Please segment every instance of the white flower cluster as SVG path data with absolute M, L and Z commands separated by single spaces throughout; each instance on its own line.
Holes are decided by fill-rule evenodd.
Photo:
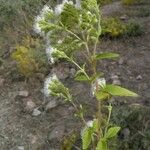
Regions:
M 67 3 L 73 5 L 73 2 L 72 1 L 64 0 L 63 0 L 62 4 L 60 4 L 56 5 L 55 9 L 55 13 L 56 15 L 60 15 L 62 12 L 65 4 Z
M 65 4 L 67 3 L 73 5 L 73 2 L 68 0 L 63 0 L 62 4 L 55 5 L 57 6 L 54 9 L 54 11 L 51 9 L 46 5 L 45 4 L 42 10 L 41 10 L 39 15 L 37 16 L 36 16 L 34 25 L 33 26 L 34 31 L 42 36 L 43 36 L 46 41 L 46 45 L 47 45 L 46 49 L 46 53 L 48 58 L 48 61 L 53 64 L 55 61 L 55 60 L 52 56 L 52 54 L 56 49 L 51 46 L 50 38 L 49 38 L 51 34 L 51 31 L 46 34 L 45 35 L 43 31 L 42 33 L 42 31 L 39 24 L 40 21 L 44 20 L 45 14 L 49 12 L 52 12 L 56 14 L 56 15 L 60 15 L 62 12 Z M 80 0 L 76 0 L 75 8 L 76 6 L 76 8 L 80 8 L 81 7 Z M 60 40 L 58 40 L 58 44 L 60 44 L 63 42 Z
M 37 16 L 36 16 L 35 20 L 34 29 L 35 32 L 42 35 L 43 34 L 39 25 L 39 21 L 44 20 L 44 18 L 45 14 L 49 12 L 53 12 L 52 8 L 51 10 L 47 5 L 44 5 L 44 6 L 40 12 L 41 13 Z M 64 5 L 67 3 L 73 5 L 73 2 L 72 1 L 64 0 L 63 0 L 62 4 L 55 5 L 57 6 L 54 8 L 54 13 L 57 15 L 61 14 L 61 13 L 63 10 Z M 76 8 L 80 8 L 81 7 L 80 0 L 76 0 L 76 5 L 75 3 Z
M 63 0 L 62 4 L 60 4 L 56 5 L 55 10 L 55 14 L 57 15 L 61 14 L 61 13 L 63 10 L 64 6 L 66 3 L 69 4 L 73 5 L 73 1 Z M 76 0 L 75 8 L 76 7 L 77 8 L 81 8 L 81 1 L 80 0 Z
M 76 0 L 76 5 L 75 3 L 76 8 L 81 8 L 81 1 L 80 0 Z
M 58 80 L 57 76 L 54 74 L 53 75 L 49 75 L 45 80 L 44 85 L 44 94 L 47 98 L 49 96 L 51 92 L 49 88 L 50 84 L 52 84 L 54 80 Z
M 96 88 L 97 84 L 98 86 L 104 88 L 106 86 L 106 82 L 105 78 L 101 78 L 97 79 L 92 85 L 91 90 L 93 97 L 95 94 L 97 86 Z
M 47 5 L 44 5 L 43 9 L 41 10 L 39 15 L 37 16 L 36 16 L 34 25 L 33 26 L 34 31 L 39 34 L 42 35 L 43 35 L 43 31 L 42 33 L 39 23 L 40 21 L 44 20 L 44 18 L 45 14 L 49 12 L 53 12 L 52 8 L 51 10 Z
M 93 125 L 94 121 L 92 120 L 88 120 L 90 121 L 86 122 L 87 127 L 93 127 Z
M 54 62 L 55 64 L 55 58 L 52 57 L 52 53 L 58 49 L 54 48 L 50 45 L 46 48 L 46 53 L 48 57 L 48 61 L 53 64 Z

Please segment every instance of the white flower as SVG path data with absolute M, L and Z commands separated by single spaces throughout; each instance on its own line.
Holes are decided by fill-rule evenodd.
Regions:
M 48 5 L 44 5 L 44 6 L 40 13 L 42 17 L 43 15 L 43 18 L 45 14 L 49 12 L 53 12 L 54 11 L 47 6 Z
M 37 16 L 35 19 L 35 24 L 34 22 L 33 28 L 36 33 L 41 34 L 42 30 L 41 32 L 41 29 L 39 25 L 39 23 L 43 18 L 41 16 Z
M 85 124 L 89 127 L 93 127 L 93 125 L 94 121 L 92 120 L 89 121 Z
M 65 4 L 67 3 L 73 5 L 73 2 L 72 1 L 64 0 L 63 0 L 62 4 L 60 4 L 56 5 L 55 9 L 55 13 L 56 15 L 60 15 L 62 12 Z
M 58 40 L 57 44 L 58 42 L 58 44 L 62 44 L 62 40 Z
M 35 17 L 35 21 L 33 22 L 35 22 L 33 26 L 34 31 L 39 34 L 44 35 L 44 33 L 42 32 L 40 27 L 39 24 L 40 21 L 44 20 L 44 18 L 45 14 L 49 12 L 53 12 L 52 8 L 51 10 L 47 5 L 44 5 L 43 9 L 41 10 L 39 15 Z
M 53 64 L 55 62 L 55 58 L 52 57 L 52 53 L 56 50 L 58 49 L 54 48 L 50 45 L 50 47 L 49 45 L 46 49 L 46 52 L 48 59 L 50 62 L 51 63 Z
M 50 84 L 53 83 L 54 80 L 58 80 L 57 76 L 54 74 L 52 76 L 50 75 L 45 79 L 44 86 L 44 94 L 47 98 L 49 96 L 51 92 L 49 88 Z
M 97 87 L 96 86 L 100 87 L 104 88 L 106 86 L 106 82 L 105 78 L 101 78 L 97 79 L 92 85 L 91 90 L 93 97 L 95 95 L 96 89 Z
M 44 37 L 45 42 L 46 40 L 46 45 L 50 45 L 51 41 L 50 43 L 50 36 L 52 32 L 53 31 L 50 31 L 47 33 L 46 34 Z
M 77 8 L 81 8 L 81 1 L 80 0 L 76 0 L 75 8 L 76 7 Z
M 61 13 L 63 10 L 64 4 L 58 4 L 60 5 L 56 5 L 55 10 L 55 14 L 57 15 L 61 14 Z
M 103 89 L 106 85 L 106 81 L 105 78 L 99 78 L 97 81 L 99 86 L 101 86 Z

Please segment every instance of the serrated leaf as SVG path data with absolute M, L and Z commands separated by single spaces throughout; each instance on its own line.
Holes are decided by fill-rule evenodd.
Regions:
M 113 59 L 119 57 L 119 54 L 115 53 L 108 53 L 110 52 L 106 53 L 97 54 L 95 57 L 97 60 L 104 59 Z
M 100 139 L 100 140 L 97 145 L 96 150 L 108 150 L 107 147 L 107 142 L 105 138 L 104 138 Z
M 125 88 L 123 88 L 117 85 L 109 84 L 110 85 L 107 84 L 104 90 L 106 92 L 112 95 L 113 96 L 126 96 L 133 97 L 137 97 L 139 96 L 135 93 Z
M 82 148 L 83 150 L 87 149 L 90 145 L 92 139 L 92 135 L 93 133 L 92 128 L 85 127 L 82 132 Z
M 121 128 L 119 127 L 113 127 L 109 128 L 105 136 L 106 139 L 112 138 L 112 137 L 116 136 L 119 131 Z

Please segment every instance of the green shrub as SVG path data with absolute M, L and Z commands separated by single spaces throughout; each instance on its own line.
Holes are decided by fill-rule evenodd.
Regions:
M 119 19 L 115 18 L 105 18 L 107 19 L 103 19 L 102 22 L 102 36 L 114 37 L 118 37 L 123 35 L 125 31 L 126 27 L 125 26 Z
M 115 18 L 104 18 L 102 21 L 102 36 L 108 37 L 115 38 L 123 36 L 138 36 L 142 34 L 143 32 L 142 28 L 139 24 L 135 22 L 131 22 L 126 24 L 120 21 L 119 19 Z
M 22 41 L 22 45 L 17 45 L 16 48 L 16 52 L 15 50 L 12 54 L 12 58 L 16 61 L 17 65 L 17 67 L 22 74 L 27 77 L 29 77 L 37 73 L 45 71 L 47 65 L 46 60 L 45 51 L 42 50 L 41 44 L 39 40 L 40 39 L 35 39 L 27 37 Z
M 132 22 L 126 25 L 126 35 L 129 36 L 138 36 L 142 34 L 143 32 L 142 27 L 138 24 L 134 22 Z
M 126 133 L 121 132 L 120 134 L 120 138 L 116 143 L 114 150 L 138 150 L 136 149 L 143 150 L 149 150 L 150 146 L 149 147 L 150 135 L 150 121 L 149 123 L 150 117 L 149 118 L 150 109 L 147 107 L 146 107 L 138 105 L 133 105 L 129 106 L 119 106 L 114 109 L 112 115 L 112 122 L 119 125 L 124 129 L 126 128 L 129 129 L 129 133 L 130 132 L 128 137 L 124 137 Z M 117 118 L 120 117 L 119 119 Z

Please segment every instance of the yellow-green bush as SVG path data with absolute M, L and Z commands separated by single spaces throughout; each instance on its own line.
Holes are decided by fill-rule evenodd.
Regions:
M 122 3 L 125 5 L 132 5 L 137 4 L 142 2 L 142 0 L 122 0 Z
M 138 36 L 142 34 L 143 32 L 142 28 L 139 24 L 135 22 L 131 22 L 126 24 L 120 21 L 119 19 L 115 18 L 103 18 L 102 21 L 102 36 L 108 37 L 115 38 L 122 36 Z
M 17 45 L 16 48 L 16 52 L 15 50 L 12 54 L 12 58 L 16 61 L 17 65 L 17 67 L 22 74 L 27 77 L 29 77 L 35 74 L 36 73 L 43 72 L 43 69 L 47 68 L 46 67 L 46 58 L 44 50 L 42 50 L 41 43 L 40 45 L 39 39 L 35 39 L 27 37 L 22 41 L 22 45 Z
M 126 27 L 119 19 L 115 18 L 106 18 L 102 20 L 102 34 L 103 36 L 114 37 L 118 37 L 123 35 L 125 31 Z

